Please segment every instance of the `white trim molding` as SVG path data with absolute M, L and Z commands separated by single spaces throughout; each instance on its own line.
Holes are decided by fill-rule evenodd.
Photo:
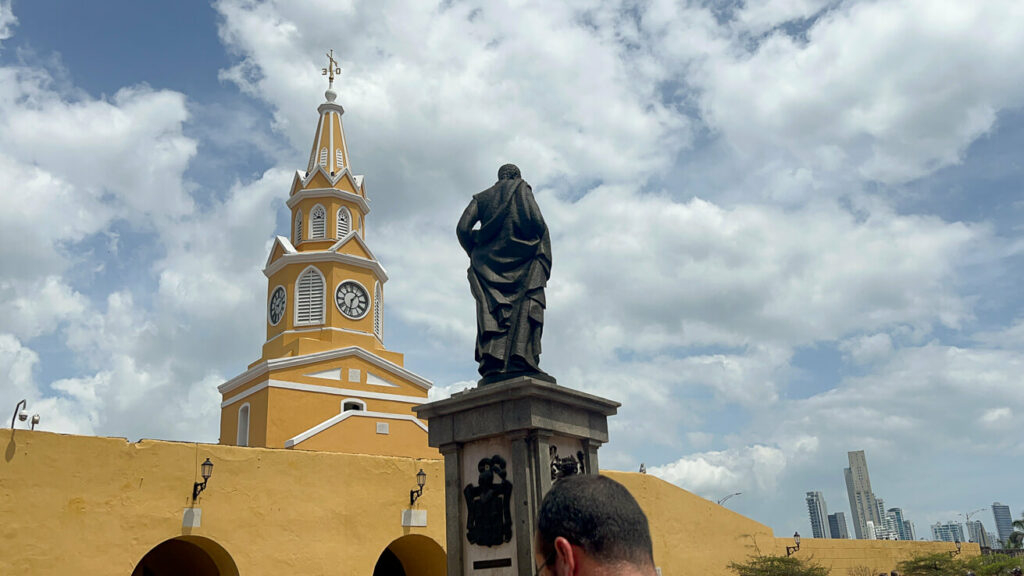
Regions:
M 348 347 L 293 357 L 288 357 L 268 360 L 257 364 L 243 373 L 229 380 L 217 388 L 222 395 L 226 394 L 272 370 L 283 369 L 350 357 L 355 357 L 365 361 L 389 373 L 396 375 L 401 379 L 407 380 L 426 391 L 433 387 L 433 383 L 406 369 L 356 346 Z
M 285 442 L 285 448 L 291 448 L 315 435 L 320 433 L 345 420 L 352 417 L 359 417 L 376 418 L 396 420 L 411 421 L 419 427 L 426 433 L 428 430 L 427 425 L 423 424 L 420 420 L 411 415 L 404 415 L 366 411 L 348 411 L 333 417 L 313 427 L 290 439 Z
M 316 252 L 291 253 L 283 255 L 263 270 L 264 275 L 269 278 L 286 266 L 291 264 L 312 263 L 338 263 L 350 265 L 370 270 L 382 283 L 388 281 L 388 276 L 382 265 L 377 261 L 341 253 L 333 252 Z
M 359 246 L 368 254 L 371 260 L 377 261 L 376 257 L 357 230 L 353 229 L 345 236 L 337 240 L 327 251 L 336 252 L 349 242 L 354 238 Z
M 331 395 L 390 401 L 419 405 L 427 402 L 429 398 L 413 396 L 333 387 L 300 383 L 272 379 L 263 382 L 230 399 L 226 400 L 221 403 L 222 408 L 229 406 L 267 388 L 283 389 L 327 394 Z
M 251 404 L 247 402 L 238 408 L 236 426 L 236 446 L 250 446 L 251 415 Z M 243 409 L 245 413 L 244 444 L 242 437 L 243 430 L 241 423 Z
M 369 212 L 369 205 L 364 197 L 365 193 L 363 186 L 364 176 L 353 174 L 347 167 L 332 175 L 325 167 L 317 165 L 304 176 L 300 171 L 296 171 L 292 184 L 290 198 L 286 203 L 291 209 L 293 201 L 297 202 L 296 198 L 305 193 L 314 192 L 308 195 L 330 196 L 341 195 L 353 196 L 360 198 L 363 202 L 355 201 L 362 206 L 366 206 L 365 212 Z M 321 173 L 333 188 L 315 188 L 305 189 L 310 183 L 317 173 Z M 343 178 L 348 178 L 353 188 L 361 194 L 353 194 L 333 187 Z
M 294 208 L 296 204 L 311 198 L 335 198 L 347 201 L 356 204 L 364 215 L 370 213 L 370 207 L 366 199 L 361 196 L 361 195 L 334 188 L 311 188 L 298 191 L 286 201 L 286 205 L 290 208 Z

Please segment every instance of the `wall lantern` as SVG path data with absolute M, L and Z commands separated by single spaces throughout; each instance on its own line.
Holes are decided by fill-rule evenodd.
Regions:
M 192 500 L 195 501 L 199 495 L 206 487 L 208 479 L 212 476 L 213 464 L 208 457 L 201 465 L 201 474 L 203 478 L 203 482 L 195 482 L 193 490 Z
M 11 428 L 13 431 L 15 424 L 15 420 L 19 419 L 24 422 L 28 418 L 28 414 L 25 409 L 27 406 L 27 401 L 24 399 L 17 404 L 13 415 L 12 416 Z
M 421 468 L 416 475 L 416 481 L 418 488 L 410 491 L 410 505 L 411 507 L 422 494 L 423 490 L 426 480 L 426 474 Z
M 950 551 L 948 552 L 951 558 L 955 557 L 961 553 L 961 548 L 962 546 L 960 541 L 959 540 L 955 540 L 956 551 Z
M 24 422 L 28 419 L 27 404 L 27 400 L 24 399 L 19 401 L 12 416 L 11 429 L 14 429 L 16 421 Z M 32 415 L 31 425 L 31 429 L 34 430 L 35 426 L 40 422 L 40 418 L 39 414 Z
M 795 531 L 794 538 L 795 546 L 786 546 L 786 553 L 787 557 L 791 555 L 800 549 L 800 541 L 801 541 L 799 533 Z

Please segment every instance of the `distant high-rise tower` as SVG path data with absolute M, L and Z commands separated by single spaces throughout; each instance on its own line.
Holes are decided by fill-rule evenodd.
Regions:
M 909 523 L 905 520 L 902 509 L 897 507 L 898 508 L 891 508 L 886 512 L 887 526 L 891 523 L 891 530 L 895 531 L 899 540 L 914 540 L 913 536 L 907 529 Z
M 932 535 L 934 540 L 938 541 L 953 542 L 965 542 L 962 524 L 955 522 L 937 523 L 931 526 Z
M 818 491 L 806 492 L 806 499 L 812 530 L 813 538 L 829 538 L 830 534 L 828 524 L 828 516 L 826 503 L 822 493 Z
M 997 531 L 999 541 L 1005 546 L 1009 537 L 1012 533 L 1012 521 L 1009 506 L 996 501 L 992 506 L 992 510 Z
M 913 523 L 908 520 L 903 520 L 903 528 L 905 532 L 908 536 L 908 540 L 912 541 L 916 539 L 916 534 Z
M 828 519 L 831 537 L 835 539 L 848 539 L 849 535 L 845 515 L 842 511 L 837 513 L 828 515 Z
M 977 520 L 967 521 L 967 530 L 970 541 L 978 543 L 980 547 L 987 548 L 991 548 L 993 544 L 989 541 L 987 533 L 981 521 Z
M 848 453 L 850 467 L 844 470 L 845 477 L 856 537 L 860 539 L 874 539 L 868 535 L 867 522 L 871 521 L 874 526 L 880 526 L 882 522 L 875 497 L 871 489 L 870 479 L 864 451 L 852 451 Z

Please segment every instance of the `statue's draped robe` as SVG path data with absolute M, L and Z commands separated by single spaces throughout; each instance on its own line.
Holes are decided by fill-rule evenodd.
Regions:
M 545 303 L 544 289 L 551 270 L 551 250 L 549 233 L 529 185 L 520 178 L 499 180 L 494 186 L 474 196 L 458 225 L 457 232 L 460 243 L 470 257 L 471 263 L 468 272 L 470 287 L 477 304 L 477 337 L 475 357 L 480 364 L 479 372 L 485 377 L 502 373 L 544 373 L 538 368 Z M 477 231 L 472 228 L 477 221 L 481 224 Z

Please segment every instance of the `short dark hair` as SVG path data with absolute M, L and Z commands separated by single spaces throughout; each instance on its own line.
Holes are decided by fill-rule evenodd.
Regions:
M 537 543 L 543 556 L 550 563 L 554 557 L 554 539 L 562 536 L 570 543 L 578 546 L 591 557 L 603 564 L 629 563 L 638 566 L 654 566 L 652 543 L 647 519 L 636 500 L 624 486 L 605 476 L 580 474 L 559 479 L 543 499 L 539 514 Z

